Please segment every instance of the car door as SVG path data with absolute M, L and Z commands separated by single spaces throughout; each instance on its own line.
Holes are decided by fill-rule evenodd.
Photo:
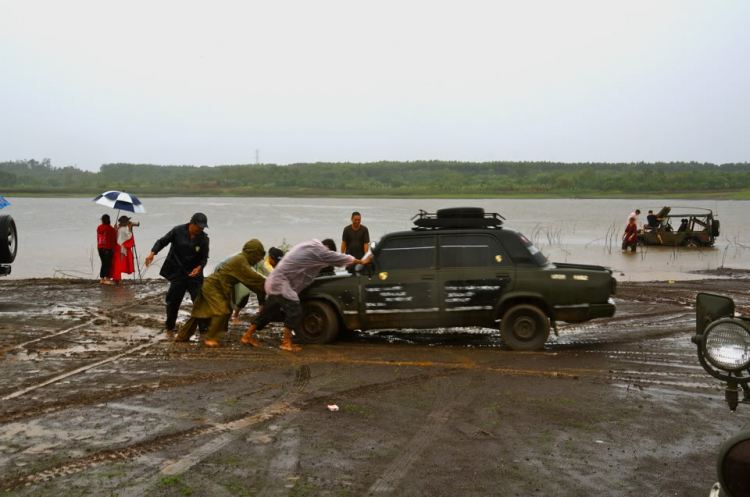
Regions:
M 479 326 L 492 322 L 493 310 L 501 295 L 514 276 L 514 267 L 511 259 L 495 237 L 489 234 L 462 233 L 440 235 L 439 264 L 439 297 L 443 326 Z
M 365 317 L 368 329 L 386 328 L 427 327 L 436 326 L 439 309 L 437 295 L 436 254 L 436 235 L 421 235 L 414 236 L 392 237 L 381 242 L 374 260 L 374 269 L 368 279 L 364 281 L 362 298 L 364 303 Z

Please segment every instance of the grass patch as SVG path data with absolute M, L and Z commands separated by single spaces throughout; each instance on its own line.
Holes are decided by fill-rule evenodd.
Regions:
M 176 489 L 180 494 L 185 495 L 190 495 L 194 492 L 182 479 L 185 474 L 182 473 L 175 475 L 161 478 L 159 485 L 163 487 L 170 487 Z

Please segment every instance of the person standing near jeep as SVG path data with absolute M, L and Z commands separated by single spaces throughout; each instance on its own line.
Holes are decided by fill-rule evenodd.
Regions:
M 186 291 L 190 294 L 193 303 L 200 292 L 204 277 L 203 273 L 209 254 L 209 239 L 203 230 L 208 228 L 206 215 L 202 213 L 195 213 L 188 224 L 176 226 L 156 242 L 144 263 L 148 267 L 151 263 L 155 255 L 165 247 L 170 244 L 169 252 L 160 270 L 160 275 L 171 282 L 166 297 L 166 320 L 165 327 L 166 331 L 174 331 L 180 306 Z M 206 325 L 202 322 L 201 331 L 205 330 Z
M 357 259 L 362 259 L 367 252 L 369 248 L 370 241 L 368 228 L 361 224 L 361 213 L 354 211 L 351 217 L 351 225 L 344 228 L 342 236 L 341 253 L 351 255 Z
M 637 226 L 635 217 L 630 217 L 624 233 L 622 239 L 622 250 L 627 251 L 627 248 L 630 248 L 632 252 L 636 252 L 637 240 Z

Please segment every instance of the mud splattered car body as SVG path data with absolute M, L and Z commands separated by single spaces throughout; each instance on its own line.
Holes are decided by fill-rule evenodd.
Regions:
M 537 350 L 544 345 L 556 321 L 577 322 L 614 315 L 615 306 L 611 298 L 617 286 L 610 269 L 600 266 L 550 263 L 521 232 L 502 226 L 502 218 L 496 214 L 486 214 L 480 208 L 442 209 L 437 214 L 421 213 L 414 229 L 386 234 L 372 250 L 374 256 L 372 264 L 358 267 L 354 274 L 341 274 L 319 278 L 301 295 L 303 306 L 302 326 L 299 335 L 305 342 L 326 343 L 335 340 L 339 330 L 410 329 L 457 327 L 499 327 L 505 343 L 514 350 Z

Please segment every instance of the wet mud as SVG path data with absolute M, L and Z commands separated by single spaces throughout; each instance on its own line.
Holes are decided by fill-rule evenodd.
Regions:
M 715 478 L 715 454 L 720 444 L 750 420 L 746 405 L 731 415 L 724 404 L 722 386 L 699 367 L 693 343 L 695 294 L 704 290 L 734 297 L 739 312 L 750 316 L 749 274 L 737 272 L 702 274 L 703 280 L 626 283 L 619 285 L 615 317 L 574 325 L 561 323 L 542 352 L 510 352 L 494 329 L 403 330 L 357 333 L 329 346 L 305 346 L 300 354 L 280 351 L 281 324 L 260 333 L 261 349 L 239 343 L 256 304 L 250 303 L 239 326 L 232 325 L 218 349 L 205 348 L 197 341 L 179 345 L 161 331 L 165 285 L 156 281 L 112 287 L 79 280 L 0 280 L 0 489 L 10 495 L 541 495 L 706 495 Z M 191 305 L 186 300 L 179 319 L 186 319 Z M 340 406 L 337 413 L 326 409 L 331 402 Z

